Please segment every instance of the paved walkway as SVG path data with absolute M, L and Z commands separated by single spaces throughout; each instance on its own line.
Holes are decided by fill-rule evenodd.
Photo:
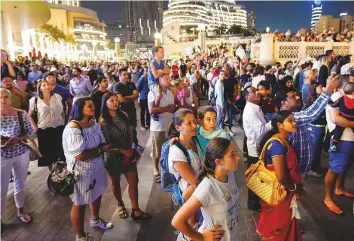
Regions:
M 114 228 L 106 231 L 94 230 L 89 227 L 89 207 L 86 211 L 85 222 L 86 230 L 93 234 L 96 240 L 109 241 L 172 241 L 177 238 L 170 224 L 175 210 L 172 210 L 170 195 L 161 191 L 160 186 L 153 182 L 153 170 L 150 156 L 151 144 L 148 131 L 143 132 L 138 129 L 139 143 L 146 147 L 138 166 L 139 178 L 139 201 L 140 207 L 153 215 L 153 219 L 146 222 L 135 222 L 130 218 L 123 220 L 118 217 L 117 206 L 109 185 L 103 196 L 101 210 L 101 217 L 114 223 Z M 66 197 L 53 197 L 47 189 L 46 180 L 48 172 L 46 168 L 38 168 L 36 162 L 32 162 L 30 168 L 32 173 L 28 176 L 26 200 L 26 209 L 34 217 L 34 221 L 29 225 L 21 224 L 15 220 L 16 211 L 13 196 L 12 183 L 9 188 L 5 213 L 5 231 L 0 237 L 5 241 L 18 241 L 22 240 L 29 241 L 54 240 L 58 241 L 75 240 L 75 235 L 70 222 L 70 215 L 71 201 Z M 303 236 L 303 241 L 330 241 L 335 240 L 352 241 L 354 236 L 353 200 L 336 196 L 335 199 L 344 211 L 344 215 L 338 216 L 329 212 L 323 204 L 323 188 L 324 178 L 306 177 L 305 184 L 308 194 L 300 208 L 302 217 L 301 226 L 306 232 Z M 254 230 L 258 219 L 258 213 L 251 212 L 246 208 L 247 192 L 244 183 L 243 173 L 246 167 L 246 163 L 240 162 L 240 170 L 236 172 L 236 178 L 241 194 L 242 218 L 240 222 L 240 231 L 243 241 L 260 241 L 259 237 Z M 242 147 L 243 134 L 239 126 L 232 130 L 236 132 L 234 139 L 240 148 Z M 127 184 L 124 177 L 120 185 L 124 191 L 123 198 L 128 209 L 130 208 L 130 202 L 126 188 Z M 348 189 L 354 192 L 354 168 L 350 169 L 347 182 Z M 323 157 L 324 167 L 328 159 Z M 243 153 L 239 150 L 239 155 Z

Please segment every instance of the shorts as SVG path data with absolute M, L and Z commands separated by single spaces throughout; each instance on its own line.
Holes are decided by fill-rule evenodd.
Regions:
M 165 131 L 151 131 L 152 145 L 152 158 L 155 159 L 160 159 L 161 151 L 162 146 L 164 142 L 168 139 L 167 136 L 167 132 Z
M 354 161 L 354 141 L 340 141 L 338 150 L 334 152 L 333 151 L 329 151 L 329 168 L 333 173 L 340 174 L 344 172 L 349 164 Z M 332 144 L 332 139 L 331 141 L 331 146 Z

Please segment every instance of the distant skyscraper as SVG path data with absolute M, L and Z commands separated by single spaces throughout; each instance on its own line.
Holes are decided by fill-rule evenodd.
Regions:
M 322 15 L 322 5 L 321 1 L 314 1 L 314 3 L 312 5 L 312 10 L 311 27 L 311 31 L 314 31 L 316 23 L 320 18 Z
M 163 0 L 159 0 L 157 1 L 125 1 L 121 2 L 123 17 L 124 28 L 127 30 L 125 39 L 129 42 L 142 43 L 153 43 L 154 39 L 153 37 L 155 32 L 159 32 L 162 27 Z
M 247 29 L 253 32 L 254 32 L 258 31 L 256 29 L 256 15 L 254 11 L 252 11 L 248 13 L 247 16 Z

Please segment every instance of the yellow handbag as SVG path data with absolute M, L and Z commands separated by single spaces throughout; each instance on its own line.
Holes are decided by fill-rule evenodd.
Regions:
M 280 138 L 273 137 L 267 141 L 263 148 L 260 156 L 258 162 L 250 166 L 245 173 L 245 180 L 247 187 L 270 206 L 276 206 L 282 202 L 286 197 L 287 193 L 286 189 L 278 180 L 276 176 L 275 172 L 268 170 L 265 165 L 264 161 L 266 148 L 271 140 L 276 140 L 286 145 Z

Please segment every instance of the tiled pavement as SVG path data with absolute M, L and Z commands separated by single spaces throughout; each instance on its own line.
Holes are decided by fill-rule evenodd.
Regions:
M 109 185 L 103 196 L 101 210 L 101 215 L 104 219 L 113 221 L 115 227 L 111 230 L 106 231 L 94 230 L 89 227 L 89 207 L 86 211 L 85 226 L 87 231 L 94 235 L 95 240 L 110 241 L 174 241 L 176 237 L 170 223 L 174 213 L 171 208 L 170 195 L 161 191 L 160 186 L 153 182 L 151 160 L 149 156 L 151 144 L 149 137 L 149 132 L 139 132 L 139 143 L 147 147 L 138 166 L 139 176 L 139 201 L 141 208 L 152 214 L 154 219 L 140 223 L 134 222 L 129 218 L 123 221 L 117 216 L 116 202 L 113 196 Z M 46 185 L 47 169 L 36 167 L 36 162 L 32 162 L 30 169 L 32 173 L 28 177 L 27 185 L 26 208 L 34 217 L 33 223 L 25 225 L 15 221 L 15 213 L 12 184 L 9 189 L 6 206 L 5 231 L 0 238 L 5 241 L 24 240 L 29 241 L 54 240 L 58 241 L 75 240 L 75 234 L 71 226 L 69 214 L 71 206 L 70 198 L 60 197 L 53 197 L 48 191 Z M 340 197 L 335 198 L 345 211 L 345 215 L 337 216 L 329 212 L 323 205 L 323 178 L 316 179 L 311 177 L 306 177 L 305 184 L 308 194 L 300 208 L 302 217 L 301 226 L 306 232 L 303 236 L 303 241 L 330 241 L 335 240 L 352 241 L 354 236 L 353 200 Z M 242 210 L 241 212 L 242 218 L 239 225 L 242 241 L 256 241 L 260 240 L 255 231 L 255 227 L 258 219 L 258 214 L 249 211 L 246 207 L 247 193 L 242 175 L 246 166 L 242 161 L 236 176 L 237 182 L 240 189 Z M 126 189 L 128 183 L 122 178 L 121 186 L 124 191 L 123 198 L 127 207 L 131 207 Z M 353 166 L 349 172 L 347 184 L 350 190 L 354 192 L 354 170 Z M 239 147 L 242 147 L 243 135 L 241 129 L 238 127 L 234 129 L 236 133 L 235 140 Z

